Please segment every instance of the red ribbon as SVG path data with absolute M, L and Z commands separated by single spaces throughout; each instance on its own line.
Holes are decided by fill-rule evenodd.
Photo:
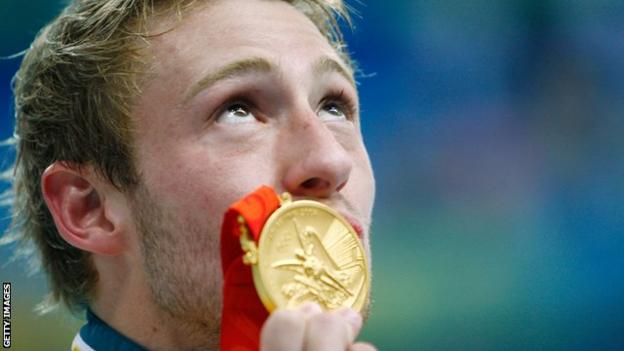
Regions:
M 251 267 L 243 263 L 242 258 L 244 254 L 239 242 L 240 230 L 239 216 L 243 217 L 252 238 L 258 243 L 261 231 L 267 219 L 280 205 L 279 197 L 269 186 L 261 186 L 260 188 L 230 206 L 224 217 L 221 235 L 221 257 L 224 280 L 223 293 L 223 306 L 221 324 L 221 351 L 250 351 L 259 349 L 259 340 L 261 328 L 268 315 L 267 311 L 257 294 L 253 281 Z

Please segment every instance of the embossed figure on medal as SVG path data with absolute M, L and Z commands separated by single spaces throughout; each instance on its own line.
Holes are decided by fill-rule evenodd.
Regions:
M 303 231 L 297 219 L 292 220 L 301 248 L 294 249 L 294 258 L 277 261 L 271 265 L 271 267 L 291 270 L 297 273 L 293 278 L 294 282 L 287 283 L 282 286 L 282 293 L 289 298 L 289 306 L 295 306 L 304 301 L 311 300 L 315 301 L 330 309 L 335 309 L 341 306 L 345 299 L 354 295 L 347 287 L 352 276 L 347 271 L 353 269 L 360 270 L 364 269 L 362 260 L 348 262 L 346 267 L 339 267 L 313 227 L 307 226 Z M 349 245 L 346 250 L 353 250 L 356 246 Z M 336 246 L 335 242 L 328 246 L 330 250 Z
M 345 307 L 361 310 L 368 296 L 369 284 L 368 262 L 362 245 L 351 225 L 333 209 L 319 202 L 308 200 L 292 201 L 289 194 L 283 194 L 281 207 L 274 212 L 265 224 L 257 244 L 245 232 L 241 237 L 241 245 L 246 254 L 246 263 L 251 265 L 257 291 L 262 301 L 269 311 L 279 307 L 295 307 L 306 301 L 314 301 L 329 310 Z

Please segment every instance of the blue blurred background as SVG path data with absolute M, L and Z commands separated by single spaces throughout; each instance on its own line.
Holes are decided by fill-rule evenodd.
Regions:
M 373 230 L 374 300 L 373 313 L 362 335 L 383 350 L 624 350 L 624 3 L 620 0 L 411 1 L 385 0 L 356 5 L 355 31 L 347 35 L 352 52 L 366 76 L 360 78 L 364 133 L 377 176 L 378 191 Z M 60 312 L 37 318 L 31 309 L 45 294 L 45 280 L 40 274 L 28 278 L 23 261 L 0 267 L 0 279 L 14 282 L 13 347 L 18 350 L 65 350 L 80 322 Z M 59 12 L 63 2 L 47 0 L 3 0 L 0 4 L 0 56 L 7 56 L 26 49 L 39 28 Z M 14 124 L 9 81 L 19 65 L 19 59 L 0 59 L 0 138 L 10 137 Z M 9 256 L 11 247 L 0 247 L 3 262 Z

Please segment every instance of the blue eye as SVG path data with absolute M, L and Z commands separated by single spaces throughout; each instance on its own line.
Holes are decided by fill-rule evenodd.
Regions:
M 246 104 L 242 103 L 234 103 L 230 105 L 218 116 L 216 121 L 222 123 L 234 124 L 243 123 L 247 123 L 256 121 L 256 118 L 252 112 L 250 107 Z

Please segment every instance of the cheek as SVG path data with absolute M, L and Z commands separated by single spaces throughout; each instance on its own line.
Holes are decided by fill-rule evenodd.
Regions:
M 192 147 L 181 148 L 176 152 L 172 152 L 169 157 L 165 153 L 160 159 L 157 167 L 151 167 L 151 172 L 144 172 L 144 178 L 150 185 L 150 189 L 154 189 L 163 204 L 183 216 L 203 216 L 210 217 L 210 221 L 220 223 L 223 214 L 229 205 L 264 183 L 271 184 L 273 180 L 272 173 L 273 165 L 267 158 L 269 150 L 264 151 L 259 147 L 250 147 L 248 143 L 239 143 L 233 142 L 216 144 L 216 139 L 209 142 L 199 143 Z
M 353 168 L 347 189 L 353 197 L 355 206 L 357 206 L 360 211 L 360 213 L 370 219 L 372 212 L 376 189 L 374 176 L 369 157 L 365 148 L 361 142 L 356 142 L 348 152 L 352 155 L 353 163 Z
M 330 125 L 330 129 L 333 133 L 336 139 L 350 156 L 354 163 L 354 167 L 360 169 L 362 174 L 367 174 L 368 178 L 372 178 L 372 172 L 368 154 L 358 127 L 350 123 L 339 123 L 334 125 Z
M 355 193 L 357 206 L 360 207 L 361 213 L 369 217 L 371 216 L 375 193 L 375 183 L 373 173 L 367 158 L 365 157 L 357 160 L 353 170 L 350 181 L 353 185 L 353 189 Z

